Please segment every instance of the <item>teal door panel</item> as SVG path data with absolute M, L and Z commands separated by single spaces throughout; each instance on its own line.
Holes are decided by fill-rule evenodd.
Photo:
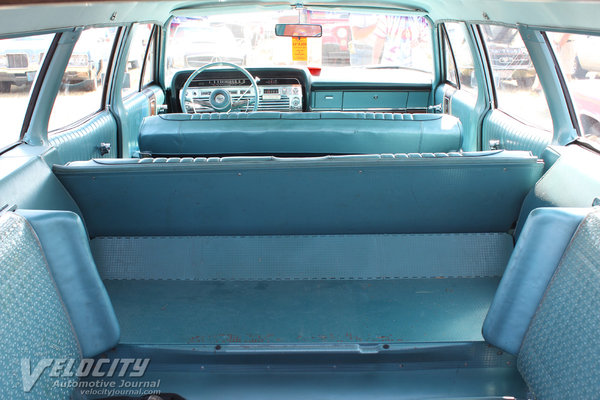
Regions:
M 84 160 L 103 157 L 116 157 L 117 133 L 117 127 L 115 119 L 111 113 L 105 110 L 99 113 L 82 123 L 74 127 L 63 130 L 49 137 L 49 142 L 51 146 L 55 148 L 57 154 L 55 160 L 57 163 L 64 164 L 71 161 Z M 108 150 L 105 154 L 103 149 Z
M 462 151 L 476 151 L 480 149 L 478 140 L 480 121 L 484 106 L 483 102 L 477 103 L 477 95 L 463 90 L 457 90 L 455 87 L 448 84 L 443 84 L 436 89 L 435 96 L 436 104 L 441 104 L 444 112 L 459 118 L 463 126 L 462 139 Z
M 15 205 L 19 208 L 26 209 L 64 210 L 76 212 L 81 216 L 81 212 L 73 199 L 51 170 L 51 164 L 56 163 L 58 158 L 56 149 L 39 146 L 33 146 L 25 144 L 21 144 L 0 156 L 0 204 Z
M 123 112 L 119 114 L 119 118 L 121 137 L 121 153 L 122 157 L 134 157 L 139 150 L 138 139 L 139 129 L 142 122 L 145 117 L 156 114 L 165 101 L 164 93 L 160 87 L 153 85 L 145 89 L 141 92 L 136 93 L 123 100 Z
M 527 150 L 540 157 L 552 140 L 552 133 L 541 129 L 530 126 L 521 122 L 499 110 L 493 110 L 487 114 L 483 122 L 482 135 L 482 150 L 487 150 L 491 148 L 497 148 L 511 150 Z
M 476 99 L 475 95 L 458 89 L 450 99 L 450 113 L 460 119 L 463 126 L 463 132 L 462 149 L 465 151 L 475 151 L 479 150 L 478 141 L 478 136 L 480 116 L 477 111 Z

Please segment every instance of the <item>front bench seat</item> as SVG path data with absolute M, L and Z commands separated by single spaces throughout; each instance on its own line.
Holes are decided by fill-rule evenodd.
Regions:
M 517 367 L 536 399 L 600 399 L 600 209 L 538 208 L 530 213 L 507 267 L 483 326 L 483 336 L 490 343 L 512 354 L 517 354 Z
M 120 331 L 117 319 L 105 288 L 101 281 L 90 251 L 88 238 L 80 218 L 72 212 L 60 211 L 38 211 L 20 210 L 16 212 L 6 211 L 0 214 L 0 337 L 0 385 L 3 399 L 69 399 L 73 390 L 67 387 L 53 387 L 57 380 L 62 384 L 73 383 L 78 378 L 50 377 L 50 367 L 46 368 L 37 382 L 24 382 L 22 374 L 22 366 L 32 374 L 39 361 L 43 359 L 74 359 L 76 367 L 82 358 L 92 357 L 115 346 L 119 339 Z
M 362 112 L 290 112 L 286 113 L 272 112 L 239 113 L 189 114 L 169 114 L 146 117 L 140 127 L 139 146 L 141 155 L 156 157 L 203 157 L 235 155 L 313 156 L 326 155 L 395 153 L 431 153 L 456 151 L 461 148 L 462 126 L 458 118 L 443 114 L 405 114 Z

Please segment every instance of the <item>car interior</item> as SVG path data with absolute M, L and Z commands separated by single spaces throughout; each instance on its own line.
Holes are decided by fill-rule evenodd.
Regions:
M 188 399 L 600 399 L 600 104 L 600 65 L 591 54 L 598 46 L 597 3 L 560 1 L 391 0 L 383 2 L 179 1 L 28 1 L 0 1 L 0 108 L 4 129 L 0 143 L 0 395 L 8 399 Z M 131 359 L 149 359 L 144 376 L 116 374 L 116 364 Z M 95 373 L 80 373 L 49 360 L 71 360 L 70 367 L 96 362 Z

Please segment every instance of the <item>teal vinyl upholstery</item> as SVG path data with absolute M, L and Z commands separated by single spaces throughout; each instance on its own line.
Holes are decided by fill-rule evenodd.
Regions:
M 489 149 L 490 140 L 500 140 L 500 148 L 510 150 L 523 150 L 530 151 L 537 156 L 541 155 L 552 140 L 552 132 L 547 131 L 527 125 L 519 121 L 499 110 L 494 110 L 487 114 L 484 120 L 482 130 L 482 150 Z
M 538 208 L 531 212 L 511 257 L 483 327 L 483 335 L 488 341 L 512 354 L 518 353 L 527 329 L 543 296 L 544 292 L 574 233 L 590 209 Z
M 56 162 L 56 150 L 44 151 L 42 147 L 22 144 L 5 153 L 0 159 L 0 204 L 14 204 L 22 208 L 52 210 L 68 210 L 79 213 L 79 209 L 67 191 L 53 173 L 49 165 Z
M 71 319 L 73 327 L 79 340 L 83 357 L 91 357 L 115 346 L 120 338 L 119 325 L 106 290 L 100 279 L 95 263 L 90 250 L 89 243 L 82 221 L 75 213 L 64 211 L 17 210 L 18 214 L 25 217 L 34 230 L 43 248 L 47 262 L 57 287 L 62 294 L 62 299 Z
M 517 367 L 536 399 L 597 398 L 600 391 L 600 371 L 598 364 L 600 353 L 600 266 L 600 210 L 592 209 L 542 208 L 533 211 L 528 218 L 491 306 L 483 328 L 484 337 L 491 343 L 509 352 L 518 354 Z
M 120 128 L 122 132 L 122 136 L 121 140 L 122 144 L 122 153 L 123 157 L 133 157 L 135 153 L 139 151 L 138 138 L 139 128 L 144 118 L 151 114 L 149 100 L 145 93 L 137 92 L 123 100 L 123 111 L 121 124 Z
M 118 110 L 112 110 L 118 115 L 119 131 L 121 134 L 121 153 L 123 157 L 133 157 L 139 152 L 138 137 L 140 127 L 145 117 L 151 115 L 150 98 L 153 97 L 157 106 L 164 104 L 165 98 L 164 93 L 159 86 L 154 85 L 145 88 L 142 92 L 137 92 L 130 95 L 123 100 L 122 109 Z
M 168 156 L 270 155 L 303 154 L 329 155 L 340 154 L 365 154 L 458 151 L 461 146 L 462 125 L 456 117 L 440 114 L 409 114 L 346 112 L 281 113 L 276 112 L 258 112 L 254 113 L 171 114 L 147 117 L 140 128 L 139 145 L 141 152 L 155 157 Z
M 11 212 L 0 215 L 0 295 L 0 377 L 1 397 L 8 399 L 67 399 L 71 394 L 71 389 L 52 386 L 56 378 L 51 378 L 46 371 L 29 391 L 25 393 L 21 370 L 22 359 L 29 360 L 29 365 L 32 371 L 40 360 L 46 358 L 71 358 L 77 361 L 81 359 L 80 347 L 69 316 L 44 255 L 44 251 L 34 231 L 24 217 Z M 63 383 L 73 382 L 76 378 L 60 378 Z
M 308 158 L 253 157 L 92 160 L 54 167 L 54 172 L 81 208 L 91 237 L 106 236 L 249 235 L 407 233 L 452 233 L 507 232 L 516 219 L 523 198 L 541 175 L 543 164 L 528 152 L 496 152 L 433 154 L 398 154 L 335 156 Z
M 558 157 L 528 194 L 523 203 L 515 233 L 517 237 L 520 233 L 528 215 L 533 209 L 541 207 L 591 207 L 595 198 L 600 198 L 600 178 L 597 172 L 600 168 L 600 157 L 595 153 L 576 144 L 563 147 L 551 147 L 543 155 L 545 159 L 555 159 L 558 152 Z
M 49 143 L 56 149 L 59 162 L 63 164 L 71 161 L 80 160 L 86 160 L 100 157 L 100 143 L 111 143 L 111 152 L 106 157 L 116 157 L 117 133 L 117 126 L 114 118 L 109 111 L 102 111 L 83 123 L 72 128 L 66 129 L 49 136 Z
M 544 295 L 525 337 L 517 359 L 517 367 L 537 399 L 588 399 L 597 398 L 600 394 L 600 369 L 598 365 L 600 357 L 600 212 L 596 210 L 588 215 L 578 228 Z

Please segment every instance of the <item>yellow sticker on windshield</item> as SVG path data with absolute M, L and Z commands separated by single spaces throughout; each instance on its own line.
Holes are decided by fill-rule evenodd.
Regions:
M 292 37 L 292 51 L 293 61 L 307 61 L 307 37 Z

